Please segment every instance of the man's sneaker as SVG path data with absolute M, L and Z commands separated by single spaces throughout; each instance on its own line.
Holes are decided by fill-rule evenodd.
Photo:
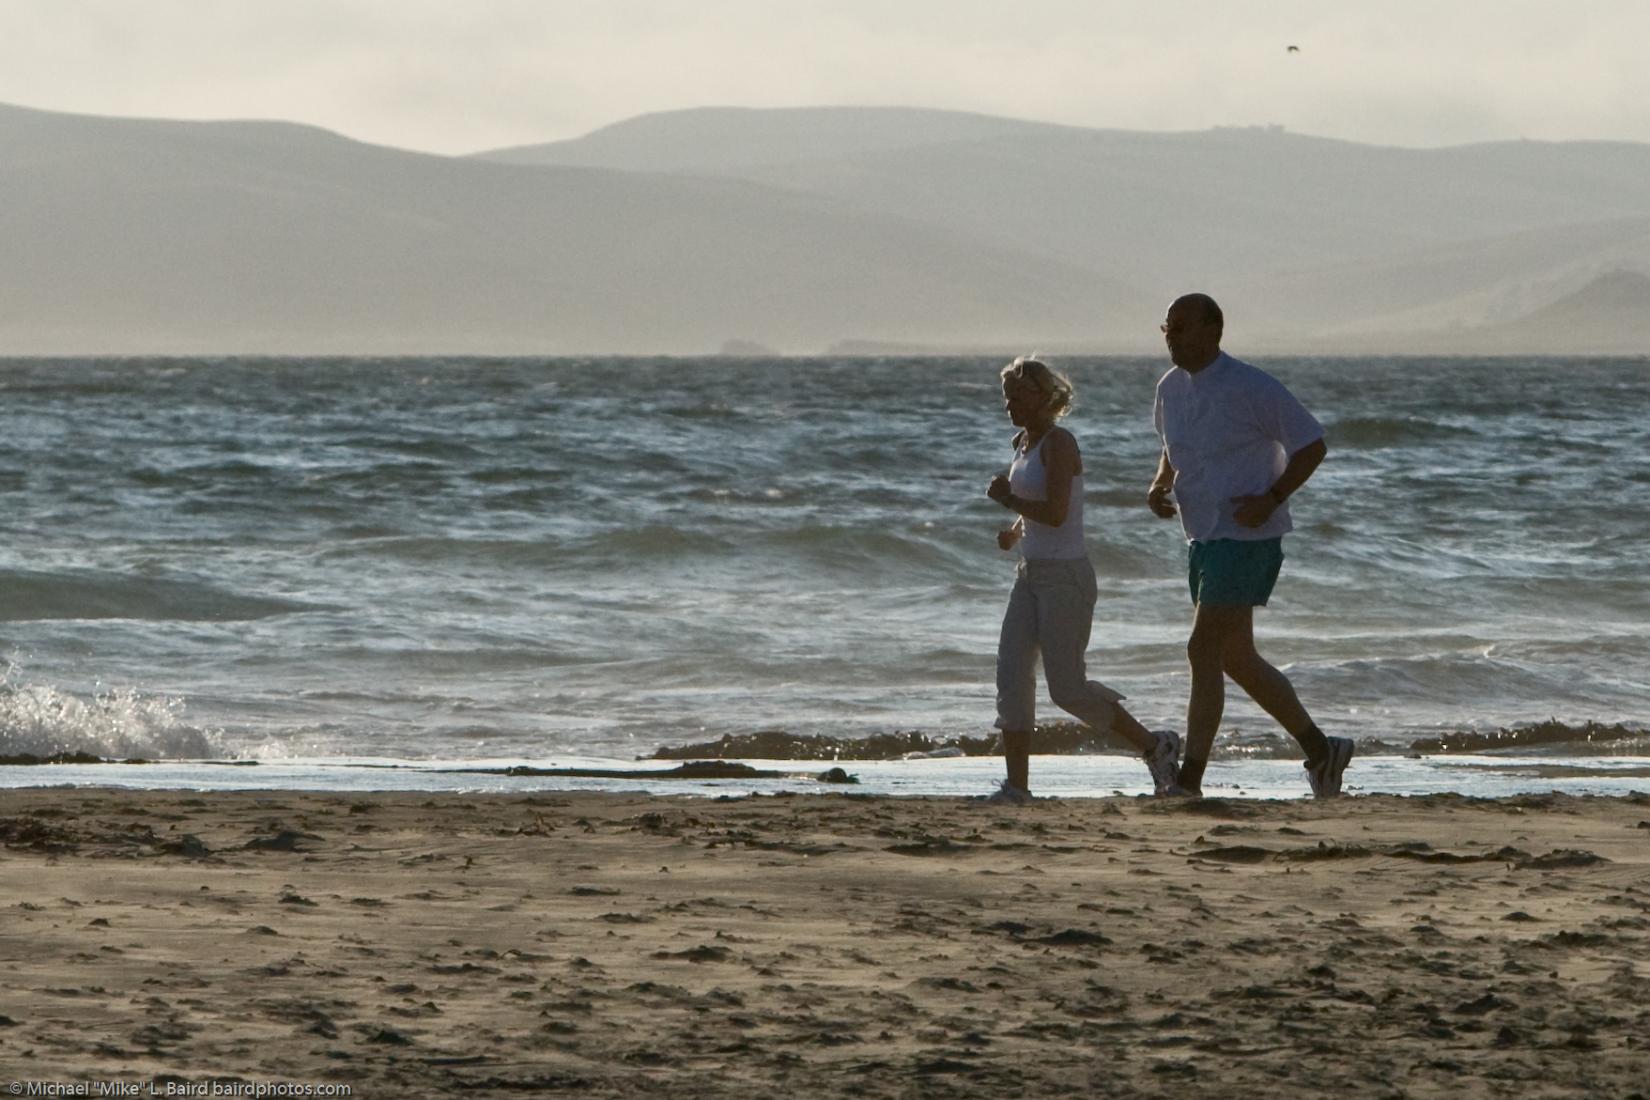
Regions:
M 1156 741 L 1154 749 L 1142 756 L 1153 778 L 1155 794 L 1164 795 L 1168 790 L 1179 786 L 1179 758 L 1181 750 L 1181 739 L 1178 734 L 1171 731 L 1152 731 Z
M 1035 800 L 1033 795 L 1027 790 L 1013 785 L 1004 780 L 996 791 L 983 800 L 989 804 L 1004 805 L 1025 805 Z
M 1355 748 L 1352 739 L 1339 737 L 1326 737 L 1327 750 L 1324 758 L 1315 764 L 1309 760 L 1305 765 L 1314 798 L 1322 799 L 1336 797 L 1341 793 L 1343 774 L 1354 754 Z

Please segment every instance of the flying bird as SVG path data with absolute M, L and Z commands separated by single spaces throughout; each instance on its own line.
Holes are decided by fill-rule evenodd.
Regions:
M 1299 46 L 1294 45 L 1288 45 L 1285 52 L 1292 53 L 1296 53 L 1300 52 Z

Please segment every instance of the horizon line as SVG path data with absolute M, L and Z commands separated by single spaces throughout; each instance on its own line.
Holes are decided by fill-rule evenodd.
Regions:
M 272 116 L 191 116 L 103 113 L 44 106 L 0 99 L 0 109 L 96 121 L 210 126 L 221 125 L 282 126 L 314 131 L 356 144 L 450 160 L 471 159 L 574 142 L 648 118 L 697 113 L 803 114 L 815 112 L 906 113 L 964 117 L 1084 133 L 1166 137 L 1184 137 L 1229 133 L 1275 135 L 1370 148 L 1420 152 L 1432 152 L 1500 145 L 1605 145 L 1650 146 L 1650 140 L 1602 137 L 1567 138 L 1495 137 L 1435 144 L 1394 144 L 1295 130 L 1277 122 L 1229 122 L 1192 129 L 1156 129 L 1078 124 L 958 108 L 945 108 L 904 104 L 811 104 L 772 106 L 709 103 L 644 111 L 608 122 L 572 136 L 546 138 L 455 153 L 390 143 L 354 135 L 322 123 Z

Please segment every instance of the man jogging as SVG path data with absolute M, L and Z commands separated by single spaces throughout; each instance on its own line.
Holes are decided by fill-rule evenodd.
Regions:
M 1224 678 L 1228 676 L 1300 743 L 1313 795 L 1322 799 L 1338 795 L 1355 747 L 1350 739 L 1323 735 L 1302 705 L 1288 679 L 1255 651 L 1252 612 L 1267 603 L 1283 561 L 1282 536 L 1292 528 L 1286 500 L 1309 479 L 1326 454 L 1322 427 L 1280 381 L 1220 351 L 1224 315 L 1212 297 L 1190 293 L 1173 302 L 1161 326 L 1173 366 L 1158 382 L 1153 417 L 1162 446 L 1159 465 L 1147 496 L 1152 513 L 1166 519 L 1179 514 L 1188 543 L 1188 579 L 1195 613 L 1188 651 L 1191 673 L 1185 756 L 1174 793 L 1201 798 L 1201 782 L 1224 707 Z

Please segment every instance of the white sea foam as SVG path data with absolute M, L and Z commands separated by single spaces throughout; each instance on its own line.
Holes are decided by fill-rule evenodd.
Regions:
M 185 706 L 181 699 L 148 694 L 126 686 L 81 697 L 48 685 L 18 681 L 14 665 L 0 677 L 0 756 L 25 755 L 45 756 L 85 753 L 107 758 L 200 759 L 222 755 L 221 736 L 217 731 L 193 727 L 181 721 Z

